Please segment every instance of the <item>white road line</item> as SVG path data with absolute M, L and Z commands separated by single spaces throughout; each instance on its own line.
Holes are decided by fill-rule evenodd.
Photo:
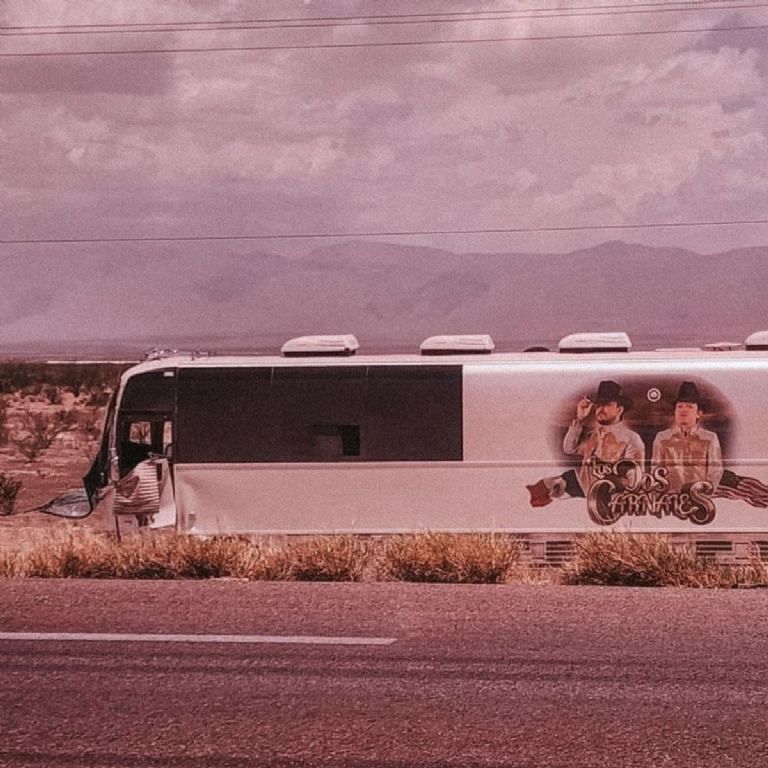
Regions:
M 107 633 L 53 633 L 31 632 L 0 632 L 0 640 L 32 641 L 85 642 L 143 642 L 166 643 L 208 643 L 231 644 L 280 644 L 380 646 L 390 645 L 396 642 L 395 638 L 361 637 L 307 636 L 256 635 L 192 634 L 151 634 Z

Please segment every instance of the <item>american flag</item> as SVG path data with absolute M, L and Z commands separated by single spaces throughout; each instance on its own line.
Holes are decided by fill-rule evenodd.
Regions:
M 768 486 L 755 478 L 738 475 L 726 469 L 714 494 L 715 497 L 746 501 L 750 505 L 761 508 L 768 508 Z

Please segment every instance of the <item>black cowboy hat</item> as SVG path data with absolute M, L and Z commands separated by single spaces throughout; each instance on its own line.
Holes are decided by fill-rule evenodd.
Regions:
M 705 400 L 704 402 L 695 383 L 690 381 L 683 381 L 680 386 L 677 396 L 674 402 L 676 404 L 680 402 L 692 403 L 697 405 L 703 410 Z
M 593 400 L 595 404 L 602 404 L 610 402 L 614 402 L 623 407 L 625 411 L 629 410 L 632 405 L 632 399 L 622 394 L 620 385 L 616 382 L 611 380 L 606 380 L 599 383 L 596 395 Z

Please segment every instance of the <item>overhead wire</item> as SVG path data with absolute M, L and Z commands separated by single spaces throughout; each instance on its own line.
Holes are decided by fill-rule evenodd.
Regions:
M 622 224 L 571 225 L 526 227 L 506 227 L 463 229 L 384 230 L 374 231 L 284 233 L 228 235 L 165 236 L 90 237 L 68 238 L 0 238 L 0 245 L 45 245 L 174 242 L 247 241 L 270 240 L 333 239 L 373 237 L 454 236 L 467 236 L 501 234 L 521 234 L 642 229 L 683 228 L 759 225 L 768 225 L 768 218 L 734 220 L 708 220 L 665 222 L 645 222 Z
M 477 9 L 465 11 L 380 14 L 337 16 L 264 17 L 260 19 L 212 19 L 193 21 L 143 22 L 125 22 L 117 23 L 5 26 L 0 29 L 11 30 L 36 30 L 92 28 L 104 29 L 115 27 L 123 27 L 130 28 L 148 26 L 164 26 L 222 24 L 238 24 L 268 22 L 317 21 L 333 21 L 366 20 L 435 17 L 456 17 L 516 13 L 516 9 L 508 8 L 497 9 Z M 604 3 L 588 5 L 576 5 L 557 8 L 550 6 L 529 9 L 525 9 L 525 13 L 544 12 L 560 10 L 572 11 L 629 8 L 680 6 L 695 6 L 708 5 L 718 2 L 723 3 L 725 8 L 730 3 L 738 2 L 738 0 L 671 0 L 663 0 L 659 2 L 619 3 Z
M 149 55 L 239 52 L 259 52 L 301 50 L 314 50 L 409 47 L 517 42 L 536 42 L 590 39 L 607 39 L 692 34 L 721 34 L 725 32 L 767 30 L 768 24 L 735 25 L 657 30 L 639 30 L 620 32 L 605 32 L 547 35 L 515 36 L 452 39 L 346 43 L 320 43 L 232 46 L 120 49 L 112 50 L 56 51 L 44 51 L 0 53 L 0 58 L 27 58 L 128 55 Z
M 434 17 L 423 14 L 382 19 L 361 17 L 340 21 L 312 18 L 289 20 L 255 20 L 236 22 L 197 22 L 155 23 L 116 25 L 77 25 L 78 28 L 62 27 L 54 29 L 0 27 L 0 35 L 8 37 L 37 37 L 42 36 L 168 33 L 190 33 L 236 31 L 253 31 L 277 29 L 318 29 L 389 25 L 400 25 L 493 22 L 503 21 L 638 15 L 755 9 L 768 7 L 768 2 L 753 2 L 749 3 L 733 1 L 730 5 L 714 4 L 723 0 L 713 0 L 713 2 L 691 4 L 665 3 L 652 7 L 628 7 L 618 6 L 588 7 L 547 11 L 541 10 L 521 11 L 510 14 L 489 16 Z

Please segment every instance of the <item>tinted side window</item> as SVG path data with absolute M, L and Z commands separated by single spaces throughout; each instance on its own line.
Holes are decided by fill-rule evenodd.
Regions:
M 366 457 L 373 461 L 407 461 L 462 460 L 462 389 L 461 368 L 457 366 L 371 366 L 369 370 L 366 403 Z
M 326 367 L 277 367 L 273 369 L 220 369 L 180 370 L 176 459 L 181 462 L 329 462 L 462 460 L 462 417 L 461 368 L 457 366 L 330 366 Z
M 271 404 L 276 416 L 275 436 L 272 446 L 272 461 L 327 461 L 360 460 L 360 436 L 363 431 L 363 411 L 366 380 L 366 367 L 349 367 L 295 368 L 274 368 L 271 392 Z
M 275 450 L 278 420 L 270 402 L 271 368 L 232 368 L 222 369 L 179 370 L 175 458 L 179 462 L 220 462 L 269 461 Z
M 166 371 L 153 371 L 137 375 L 128 379 L 120 402 L 120 411 L 173 413 L 175 404 L 176 373 L 170 369 Z

